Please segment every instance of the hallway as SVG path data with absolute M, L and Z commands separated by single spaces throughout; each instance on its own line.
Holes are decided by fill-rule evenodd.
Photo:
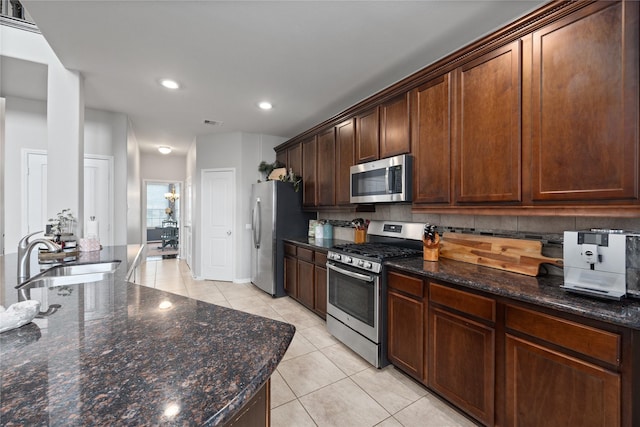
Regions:
M 296 326 L 296 334 L 287 352 L 272 378 L 271 403 L 272 427 L 333 426 L 370 426 L 441 427 L 474 426 L 472 422 L 462 416 L 434 395 L 392 366 L 380 370 L 374 368 L 326 332 L 325 321 L 288 297 L 274 299 L 251 284 L 194 280 L 185 262 L 179 259 L 148 258 L 140 267 L 140 284 L 172 293 L 290 323 Z

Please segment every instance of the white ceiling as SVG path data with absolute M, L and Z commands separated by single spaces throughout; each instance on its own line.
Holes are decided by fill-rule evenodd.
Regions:
M 184 155 L 197 134 L 241 131 L 291 137 L 323 121 L 457 49 L 542 5 L 547 1 L 251 1 L 84 1 L 22 0 L 24 5 L 63 64 L 70 69 L 79 70 L 85 77 L 85 102 L 87 107 L 125 113 L 129 116 L 142 151 L 150 151 L 161 145 L 169 145 Z M 165 77 L 175 78 L 184 87 L 171 93 L 159 85 L 158 80 Z M 274 108 L 267 112 L 259 110 L 256 104 L 263 100 L 272 101 Z M 222 126 L 204 125 L 204 119 L 224 122 Z

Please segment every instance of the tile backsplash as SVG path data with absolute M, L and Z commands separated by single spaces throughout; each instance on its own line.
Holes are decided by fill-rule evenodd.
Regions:
M 594 228 L 631 230 L 640 231 L 640 218 L 579 217 L 551 216 L 494 216 L 439 214 L 412 214 L 410 204 L 376 205 L 376 211 L 359 213 L 352 212 L 346 213 L 329 212 L 325 213 L 320 212 L 317 219 L 326 219 L 336 221 L 343 221 L 344 226 L 334 227 L 334 238 L 344 240 L 353 241 L 353 228 L 348 226 L 350 220 L 357 217 L 374 220 L 392 220 L 436 224 L 441 232 L 446 231 L 453 231 L 480 234 L 498 235 L 504 237 L 539 240 L 543 242 L 543 255 L 551 257 L 562 258 L 562 239 L 564 230 L 582 230 Z M 562 269 L 544 265 L 549 269 L 549 274 L 562 275 Z

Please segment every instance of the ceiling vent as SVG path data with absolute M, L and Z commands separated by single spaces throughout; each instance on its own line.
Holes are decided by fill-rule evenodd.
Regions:
M 223 124 L 223 122 L 221 121 L 211 120 L 205 119 L 204 121 L 204 125 L 205 124 L 213 126 L 222 126 Z

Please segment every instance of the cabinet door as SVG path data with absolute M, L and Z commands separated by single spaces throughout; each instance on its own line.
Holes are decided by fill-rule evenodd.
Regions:
M 620 375 L 530 342 L 507 334 L 506 341 L 506 424 L 512 426 L 578 426 L 585 427 L 619 426 L 621 406 L 620 393 Z
M 302 177 L 302 144 L 297 144 L 287 149 L 287 160 L 288 158 L 287 168 L 291 168 L 296 176 Z
M 450 147 L 451 141 L 450 120 L 450 73 L 430 81 L 424 85 L 413 90 L 411 94 L 411 108 L 412 146 L 414 174 L 414 187 L 413 202 L 418 203 L 450 203 L 450 184 L 451 176 Z
M 284 284 L 285 292 L 290 296 L 297 299 L 297 262 L 296 258 L 284 256 Z
M 332 128 L 319 134 L 317 138 L 317 173 L 318 195 L 318 206 L 335 206 L 335 176 L 336 172 L 335 151 L 335 131 L 333 127 Z
M 457 88 L 457 123 L 455 163 L 456 202 L 515 202 L 521 200 L 521 139 L 520 124 L 521 64 L 520 41 L 516 41 L 481 57 L 458 69 Z
M 336 126 L 336 205 L 346 205 L 350 203 L 350 167 L 354 165 L 355 137 L 355 120 L 351 119 Z
M 279 151 L 276 154 L 276 161 L 287 166 L 287 168 L 289 168 L 288 155 L 288 150 L 284 149 Z
M 318 314 L 323 318 L 326 318 L 327 308 L 327 269 L 324 267 L 315 264 L 314 269 L 314 281 L 315 285 L 314 292 L 314 311 Z
M 435 307 L 430 306 L 429 323 L 430 327 L 428 347 L 430 356 L 429 386 L 466 412 L 487 425 L 494 425 L 495 365 L 494 349 L 495 343 L 494 329 Z
M 357 117 L 356 132 L 356 159 L 357 163 L 375 160 L 379 159 L 379 108 L 377 107 Z
M 409 95 L 408 93 L 382 104 L 380 108 L 380 114 L 381 118 L 380 127 L 380 158 L 385 158 L 390 156 L 408 153 L 411 152 L 409 106 Z
M 532 122 L 532 199 L 541 201 L 560 200 L 637 199 L 638 153 L 638 2 L 628 2 L 599 2 L 537 31 L 533 35 Z
M 389 290 L 388 297 L 388 358 L 392 363 L 418 380 L 423 382 L 425 365 L 424 354 L 424 305 L 422 301 Z
M 303 206 L 310 206 L 312 207 L 317 205 L 316 159 L 317 157 L 317 141 L 315 136 L 303 142 L 302 143 L 302 172 L 303 194 Z
M 298 300 L 309 309 L 313 310 L 314 302 L 314 264 L 298 259 L 297 267 L 298 279 L 298 293 L 297 291 Z

